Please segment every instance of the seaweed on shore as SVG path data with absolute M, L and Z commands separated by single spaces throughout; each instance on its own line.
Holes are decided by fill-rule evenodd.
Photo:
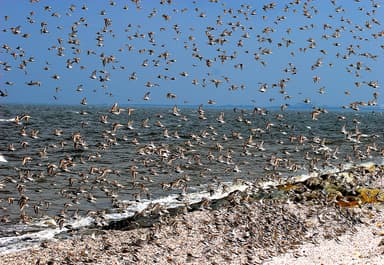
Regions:
M 293 199 L 295 201 L 304 201 L 319 200 L 326 201 L 327 204 L 332 203 L 341 207 L 358 207 L 368 203 L 379 203 L 384 202 L 384 190 L 382 187 L 378 187 L 378 180 L 383 177 L 382 166 L 371 165 L 366 167 L 359 167 L 344 171 L 335 173 L 323 174 L 319 176 L 311 177 L 303 181 L 291 182 L 293 183 L 288 182 L 277 186 L 277 190 L 283 192 L 287 198 Z

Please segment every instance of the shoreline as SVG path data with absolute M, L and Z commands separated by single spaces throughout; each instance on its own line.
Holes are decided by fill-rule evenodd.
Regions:
M 164 218 L 160 223 L 149 228 L 142 228 L 130 230 L 90 230 L 80 231 L 70 239 L 58 239 L 42 242 L 39 247 L 0 256 L 0 261 L 5 264 L 168 264 L 296 264 L 379 264 L 384 248 L 384 222 L 382 204 L 370 209 L 370 206 L 355 209 L 350 217 L 337 215 L 333 207 L 304 206 L 299 204 L 291 204 L 276 202 L 269 204 L 254 202 L 241 202 L 233 206 L 215 210 L 204 209 L 169 218 Z M 310 218 L 318 210 L 327 220 L 317 218 Z M 284 232 L 284 227 L 290 228 Z
M 303 183 L 286 184 L 266 192 L 270 197 L 258 198 L 245 192 L 233 192 L 226 200 L 226 204 L 219 207 L 206 203 L 193 211 L 186 211 L 171 215 L 165 212 L 161 213 L 158 221 L 145 228 L 130 229 L 124 225 L 108 229 L 91 229 L 72 231 L 70 239 L 60 238 L 43 242 L 37 247 L 15 253 L 0 255 L 0 262 L 7 264 L 167 264 L 320 264 L 379 264 L 384 248 L 384 230 L 383 201 L 381 188 L 382 166 L 354 171 L 353 176 L 347 174 L 331 175 L 306 179 Z M 374 198 L 367 196 L 368 192 L 378 191 Z M 351 197 L 352 192 L 356 193 L 355 198 Z

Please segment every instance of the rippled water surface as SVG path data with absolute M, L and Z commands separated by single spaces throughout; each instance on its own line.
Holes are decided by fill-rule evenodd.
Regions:
M 329 111 L 318 116 L 318 120 L 311 120 L 311 111 L 263 111 L 259 109 L 232 109 L 204 108 L 203 112 L 196 107 L 182 108 L 175 114 L 171 107 L 147 108 L 135 107 L 130 116 L 124 107 L 119 114 L 110 113 L 110 107 L 91 107 L 6 105 L 0 108 L 0 143 L 1 153 L 8 162 L 0 164 L 0 216 L 3 223 L 0 232 L 3 236 L 13 235 L 18 226 L 49 216 L 57 219 L 69 220 L 77 216 L 84 216 L 97 212 L 113 213 L 121 210 L 121 204 L 163 198 L 172 194 L 177 195 L 215 189 L 220 185 L 241 179 L 251 182 L 281 178 L 329 169 L 351 162 L 374 161 L 380 160 L 383 147 L 383 114 L 379 112 L 345 112 Z M 13 120 L 16 116 L 23 117 L 24 113 L 30 116 L 29 120 L 24 119 L 18 124 Z M 78 135 L 79 145 L 75 147 L 73 135 Z M 103 115 L 107 116 L 107 121 L 100 122 Z M 33 131 L 38 131 L 37 137 L 33 136 Z M 15 150 L 8 150 L 11 143 Z M 224 114 L 223 122 L 218 118 Z M 62 131 L 55 135 L 54 130 Z

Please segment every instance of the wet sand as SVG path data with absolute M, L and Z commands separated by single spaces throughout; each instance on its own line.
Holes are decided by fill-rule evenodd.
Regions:
M 159 221 L 149 227 L 127 230 L 123 227 L 111 229 L 93 229 L 74 231 L 70 240 L 62 238 L 41 243 L 39 247 L 0 256 L 0 263 L 5 264 L 381 264 L 384 259 L 384 218 L 382 202 L 363 203 L 355 207 L 341 207 L 325 193 L 318 193 L 318 189 L 308 189 L 309 183 L 313 186 L 314 179 L 297 189 L 285 191 L 284 196 L 272 196 L 260 199 L 246 193 L 236 192 L 230 195 L 221 207 L 206 205 L 203 208 L 174 215 L 163 213 Z M 379 182 L 371 181 L 370 185 L 376 186 Z M 308 192 L 315 196 L 303 195 Z

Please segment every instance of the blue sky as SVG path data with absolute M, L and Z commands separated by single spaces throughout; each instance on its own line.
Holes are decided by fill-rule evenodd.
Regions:
M 270 1 L 173 1 L 163 4 L 158 1 L 141 1 L 138 6 L 132 1 L 66 1 L 41 1 L 37 2 L 1 0 L 0 21 L 0 59 L 2 63 L 0 73 L 0 90 L 8 96 L 0 97 L 0 103 L 79 104 L 84 97 L 88 104 L 175 104 L 181 106 L 185 104 L 206 104 L 211 99 L 218 105 L 239 105 L 278 106 L 284 104 L 294 105 L 305 101 L 312 107 L 325 105 L 339 107 L 354 102 L 367 102 L 374 99 L 373 93 L 380 93 L 380 87 L 375 89 L 375 83 L 382 84 L 383 55 L 383 7 L 377 7 L 374 1 L 301 1 L 297 4 L 290 4 L 296 1 L 276 1 L 273 9 Z M 103 65 L 102 58 L 112 58 L 110 62 Z M 175 98 L 166 98 L 168 93 L 175 94 Z M 376 96 L 378 105 L 382 105 L 380 96 Z M 40 81 L 40 86 L 27 84 Z M 96 70 L 96 79 L 89 78 Z M 149 91 L 149 100 L 142 99 Z M 26 67 L 19 67 L 26 60 Z M 99 46 L 97 38 L 103 39 Z M 219 58 L 227 58 L 223 63 Z

